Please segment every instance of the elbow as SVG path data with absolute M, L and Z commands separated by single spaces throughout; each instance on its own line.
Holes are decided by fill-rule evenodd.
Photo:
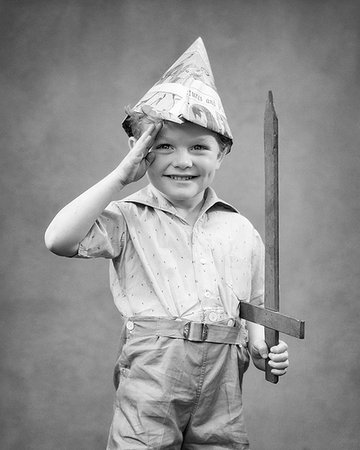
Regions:
M 45 245 L 49 251 L 59 256 L 72 257 L 77 253 L 78 245 L 74 246 L 70 246 L 59 237 L 56 232 L 53 231 L 50 226 L 49 226 L 45 233 L 44 238 Z
M 48 250 L 55 254 L 59 255 L 59 253 L 60 249 L 56 239 L 53 233 L 49 232 L 49 230 L 46 230 L 44 238 L 45 245 Z

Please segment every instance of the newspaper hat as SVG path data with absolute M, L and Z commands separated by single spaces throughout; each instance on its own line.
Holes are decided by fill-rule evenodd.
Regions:
M 153 117 L 178 123 L 191 122 L 211 130 L 232 140 L 232 136 L 222 104 L 216 88 L 207 52 L 200 36 L 163 75 L 160 79 L 139 101 L 131 110 Z M 122 125 L 128 135 L 132 136 L 131 128 L 128 115 Z

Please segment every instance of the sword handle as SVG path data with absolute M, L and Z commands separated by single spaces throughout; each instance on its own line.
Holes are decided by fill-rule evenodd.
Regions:
M 271 348 L 279 343 L 279 333 L 278 331 L 267 328 L 265 328 L 265 341 L 268 347 L 268 348 L 270 352 L 270 347 Z M 265 379 L 270 382 L 274 384 L 278 383 L 279 379 L 279 377 L 278 376 L 271 373 L 271 366 L 269 366 L 268 361 L 269 363 L 269 358 L 267 358 L 265 362 Z

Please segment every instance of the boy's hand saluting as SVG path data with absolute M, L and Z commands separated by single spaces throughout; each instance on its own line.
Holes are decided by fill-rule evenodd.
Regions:
M 162 122 L 151 124 L 142 134 L 139 139 L 133 137 L 129 138 L 129 143 L 130 151 L 122 161 L 116 170 L 117 170 L 120 183 L 124 186 L 130 183 L 137 181 L 143 177 L 149 166 L 153 161 L 155 157 L 155 154 L 151 153 L 150 150 L 155 140 L 158 133 L 162 127 Z

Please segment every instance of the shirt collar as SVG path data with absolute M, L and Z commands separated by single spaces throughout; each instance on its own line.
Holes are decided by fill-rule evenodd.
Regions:
M 136 203 L 152 207 L 167 212 L 178 215 L 176 208 L 172 204 L 172 203 L 165 198 L 162 193 L 149 184 L 144 188 L 130 195 L 122 200 L 124 202 Z M 230 210 L 233 212 L 240 213 L 237 209 L 230 204 L 220 199 L 212 187 L 208 187 L 205 192 L 205 201 L 201 209 L 200 216 L 214 207 L 218 207 Z

